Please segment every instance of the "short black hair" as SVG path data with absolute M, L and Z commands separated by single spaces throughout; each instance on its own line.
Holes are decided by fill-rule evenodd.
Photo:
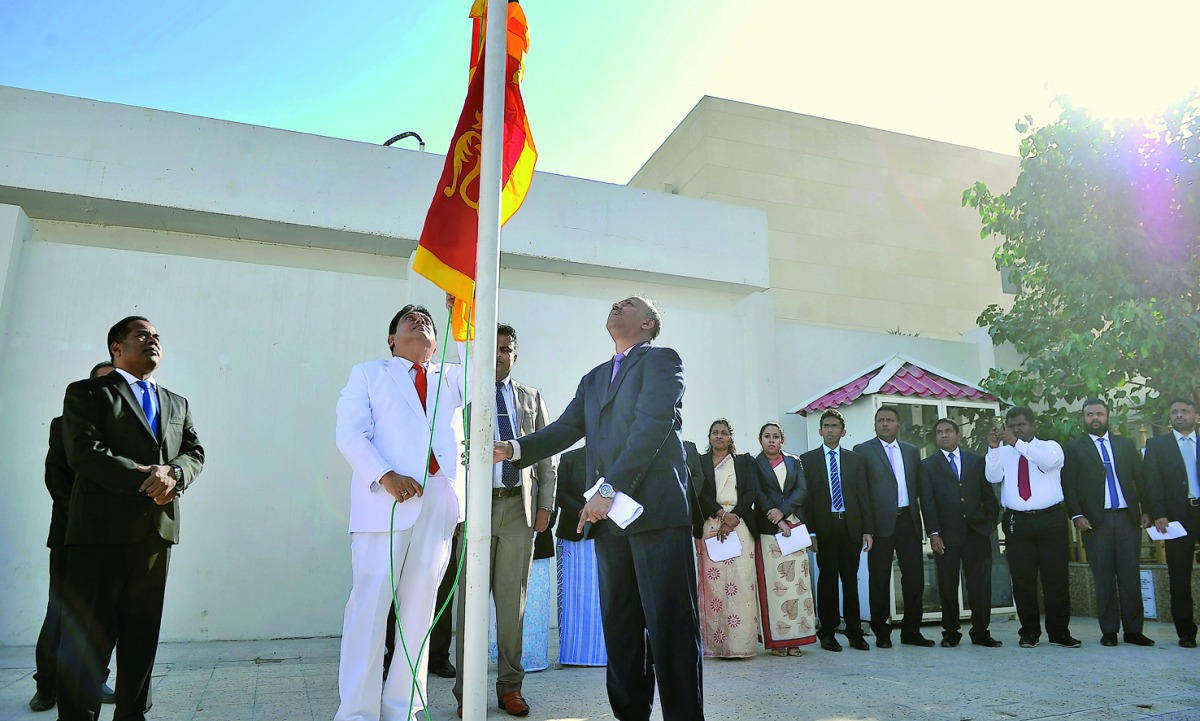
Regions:
M 896 418 L 899 422 L 901 418 L 899 407 L 892 405 L 884 405 L 876 410 L 875 415 L 876 419 L 881 412 L 891 412 Z
M 150 324 L 149 318 L 138 315 L 132 315 L 124 318 L 116 323 L 109 329 L 107 337 L 107 347 L 109 351 L 110 361 L 113 357 L 111 348 L 114 343 L 118 344 L 123 342 L 129 333 L 129 324 L 135 321 L 143 321 Z
M 1027 406 L 1016 406 L 1006 411 L 1005 418 L 1006 423 L 1013 421 L 1018 417 L 1023 416 L 1031 424 L 1035 422 L 1034 414 L 1031 408 Z
M 1112 412 L 1107 402 L 1099 398 L 1089 398 L 1084 401 L 1081 407 L 1081 411 L 1085 411 L 1087 407 L 1098 405 L 1103 406 L 1107 412 Z
M 939 426 L 943 424 L 947 424 L 951 425 L 956 433 L 961 433 L 958 423 L 952 419 L 948 418 L 941 418 L 936 421 L 934 428 L 935 432 Z
M 497 331 L 498 336 L 502 335 L 507 336 L 510 338 L 514 352 L 516 351 L 518 344 L 517 334 L 514 328 L 510 325 L 501 323 L 502 324 L 498 324 Z
M 828 409 L 823 412 L 820 418 L 820 425 L 824 425 L 825 419 L 831 417 L 836 418 L 841 424 L 843 431 L 846 427 L 845 418 L 839 411 L 832 409 Z
M 112 361 L 103 361 L 93 366 L 89 374 L 89 378 L 93 378 L 97 377 L 97 372 L 103 368 L 108 367 L 115 367 Z
M 1184 396 L 1177 396 L 1172 398 L 1168 407 L 1180 403 L 1185 404 L 1196 410 L 1198 405 L 1191 398 Z
M 429 318 L 435 338 L 437 337 L 437 328 L 432 316 L 428 310 L 423 305 L 415 304 L 408 304 L 401 309 L 392 319 L 389 326 L 389 335 L 396 333 L 400 321 L 406 316 L 412 313 L 419 313 Z

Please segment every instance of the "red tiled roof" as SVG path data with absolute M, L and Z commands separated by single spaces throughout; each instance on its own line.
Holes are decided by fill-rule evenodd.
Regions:
M 965 399 L 980 401 L 995 401 L 996 397 L 969 385 L 955 383 L 927 371 L 912 363 L 905 363 L 879 389 L 879 394 L 940 398 Z M 862 395 L 865 389 L 883 368 L 882 366 L 853 381 L 818 398 L 799 412 L 803 415 L 851 403 Z

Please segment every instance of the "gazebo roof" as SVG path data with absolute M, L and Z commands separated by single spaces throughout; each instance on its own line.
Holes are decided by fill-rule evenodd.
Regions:
M 804 415 L 852 403 L 863 395 L 879 394 L 939 398 L 965 399 L 976 401 L 997 401 L 996 397 L 981 390 L 965 380 L 903 354 L 896 354 L 871 365 L 833 388 L 817 395 L 793 408 L 789 412 Z

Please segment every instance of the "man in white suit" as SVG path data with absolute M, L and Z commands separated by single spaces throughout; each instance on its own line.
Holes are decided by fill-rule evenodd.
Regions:
M 493 465 L 490 561 L 490 586 L 496 609 L 498 659 L 496 688 L 498 705 L 511 716 L 526 716 L 531 709 L 521 693 L 524 675 L 522 642 L 526 593 L 533 554 L 534 533 L 546 530 L 554 506 L 556 486 L 555 461 L 552 455 L 520 470 L 509 461 Z M 507 440 L 532 433 L 548 424 L 548 414 L 539 389 L 513 381 L 510 374 L 517 357 L 517 333 L 511 325 L 501 324 L 497 328 L 495 440 Z M 464 646 L 461 632 L 457 637 L 456 659 L 458 674 L 453 692 L 458 702 L 458 717 L 462 715 L 462 675 Z M 459 619 L 465 618 L 465 594 L 458 593 Z
M 336 443 L 352 469 L 350 525 L 353 585 L 345 612 L 339 671 L 340 704 L 335 721 L 407 721 L 423 709 L 426 692 L 426 661 L 419 653 L 433 617 L 436 591 L 450 555 L 451 539 L 463 508 L 457 476 L 459 444 L 451 423 L 463 403 L 463 366 L 429 363 L 437 347 L 435 323 L 425 307 L 409 304 L 392 319 L 387 340 L 393 357 L 355 365 L 337 404 Z M 393 599 L 393 577 L 400 637 L 385 683 L 381 673 L 389 605 Z

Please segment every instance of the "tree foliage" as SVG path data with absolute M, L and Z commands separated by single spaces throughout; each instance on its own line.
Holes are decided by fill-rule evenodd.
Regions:
M 1019 367 L 1005 372 L 993 369 L 982 385 L 1008 402 L 1038 407 L 1046 436 L 1064 438 L 1076 435 L 1080 401 L 1093 395 L 1109 399 L 1116 424 L 1134 409 L 1161 423 L 1171 396 L 1196 395 L 1200 385 L 1200 94 L 1194 94 L 1149 122 L 1117 122 L 1095 117 L 1066 103 L 1057 122 L 1035 128 L 1030 116 L 1016 126 L 1021 135 L 1019 176 L 1010 191 L 996 195 L 982 182 L 964 191 L 963 204 L 977 209 L 982 220 L 981 238 L 999 237 L 1002 242 L 994 253 L 998 267 L 1011 267 L 1022 287 L 1010 310 L 991 304 L 977 319 L 997 344 L 1010 342 L 1024 359 Z

